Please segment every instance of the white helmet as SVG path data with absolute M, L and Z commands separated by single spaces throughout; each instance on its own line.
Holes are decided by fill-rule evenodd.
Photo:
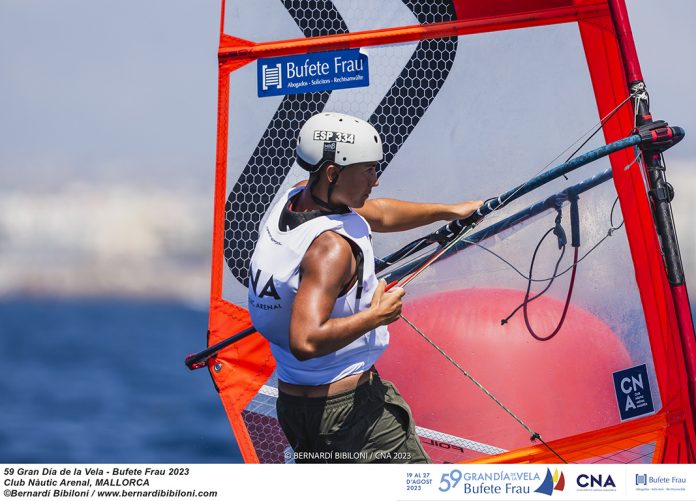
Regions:
M 311 173 L 315 173 L 328 162 L 333 163 L 342 167 L 357 163 L 381 161 L 383 157 L 382 142 L 376 129 L 365 121 L 349 115 L 330 112 L 324 112 L 310 117 L 301 128 L 298 136 L 296 153 L 298 162 L 301 167 Z

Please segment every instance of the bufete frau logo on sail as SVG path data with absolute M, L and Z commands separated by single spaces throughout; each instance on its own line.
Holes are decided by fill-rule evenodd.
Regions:
M 551 474 L 550 469 L 547 468 L 547 472 L 545 477 L 541 485 L 534 491 L 551 496 L 553 493 L 553 491 L 563 491 L 565 486 L 565 480 L 564 476 L 562 472 L 559 473 L 558 469 L 555 469 L 553 475 Z

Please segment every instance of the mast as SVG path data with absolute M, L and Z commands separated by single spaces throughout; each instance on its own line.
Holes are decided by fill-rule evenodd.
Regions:
M 696 337 L 683 268 L 671 206 L 671 202 L 674 196 L 674 189 L 666 180 L 666 167 L 662 153 L 666 148 L 642 149 L 642 158 L 646 169 L 652 213 L 663 256 L 665 269 L 670 288 L 679 330 L 681 345 L 684 356 L 688 380 L 690 403 L 692 417 L 696 415 Z M 642 74 L 624 0 L 608 0 L 621 52 L 629 93 L 637 93 L 636 127 L 659 134 L 659 126 L 665 122 L 653 121 L 649 106 L 649 98 Z

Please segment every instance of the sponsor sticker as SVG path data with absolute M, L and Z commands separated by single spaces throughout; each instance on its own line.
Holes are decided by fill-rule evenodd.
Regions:
M 644 472 L 640 473 L 635 473 L 635 491 L 657 491 L 662 492 L 664 496 L 667 492 L 686 491 L 688 483 L 687 476 L 671 470 L 664 471 L 652 471 L 649 473 Z
M 322 159 L 331 161 L 335 160 L 336 146 L 336 142 L 325 142 L 323 146 L 323 155 Z
M 613 373 L 613 380 L 621 421 L 653 413 L 655 409 L 651 393 L 646 364 L 629 368 Z
M 257 61 L 257 76 L 258 96 L 263 97 L 350 88 L 369 86 L 369 71 L 368 56 L 358 48 L 348 50 L 320 52 L 271 58 L 262 58 Z

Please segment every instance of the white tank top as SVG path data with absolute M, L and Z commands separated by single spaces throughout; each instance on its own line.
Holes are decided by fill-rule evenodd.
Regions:
M 364 257 L 362 298 L 357 298 L 357 283 L 344 295 L 337 299 L 330 318 L 346 317 L 368 308 L 378 282 L 374 270 L 374 256 L 369 225 L 365 219 L 353 211 L 343 214 L 320 216 L 303 223 L 293 229 L 280 230 L 279 223 L 281 214 L 289 199 L 304 188 L 299 187 L 291 190 L 281 197 L 271 210 L 265 224 L 260 229 L 260 235 L 250 263 L 250 277 L 248 287 L 248 305 L 254 327 L 270 342 L 271 350 L 275 358 L 278 377 L 287 383 L 305 385 L 320 385 L 333 382 L 353 374 L 364 372 L 372 366 L 388 346 L 389 334 L 386 326 L 380 326 L 335 352 L 305 361 L 299 361 L 289 350 L 289 332 L 292 307 L 299 285 L 300 264 L 308 248 L 317 236 L 326 231 L 333 231 L 347 238 L 359 247 Z

